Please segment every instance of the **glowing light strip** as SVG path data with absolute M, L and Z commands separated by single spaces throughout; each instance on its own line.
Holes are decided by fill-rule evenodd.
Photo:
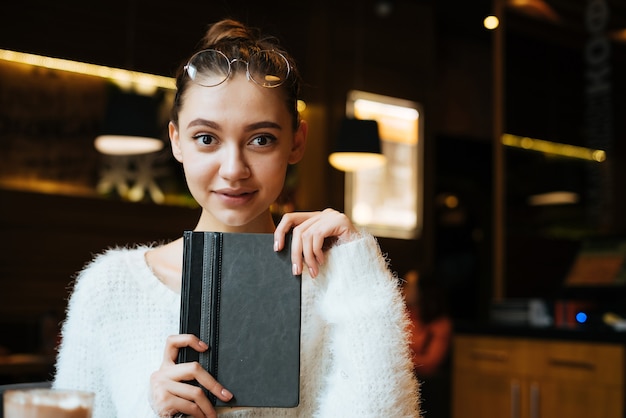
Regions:
M 59 70 L 95 76 L 116 81 L 123 84 L 133 84 L 152 87 L 159 87 L 167 89 L 175 89 L 175 82 L 173 78 L 155 75 L 151 74 L 92 64 L 25 53 L 0 49 L 0 59 L 2 60 Z
M 357 99 L 354 104 L 354 107 L 368 113 L 372 113 L 404 119 L 411 121 L 417 120 L 419 116 L 419 112 L 415 109 L 407 107 L 394 105 L 363 99 Z
M 133 84 L 155 88 L 159 87 L 167 89 L 175 90 L 175 79 L 173 78 L 109 67 L 56 58 L 48 57 L 32 54 L 0 49 L 0 60 L 8 61 L 42 67 L 52 69 L 65 71 L 100 77 L 112 80 L 124 85 Z M 306 104 L 303 100 L 298 100 L 298 111 L 303 112 L 306 108 Z
M 501 140 L 504 145 L 514 147 L 567 157 L 599 162 L 606 161 L 606 154 L 604 150 L 599 150 L 565 144 L 557 143 L 538 139 L 507 134 L 503 134 Z
M 542 206 L 562 204 L 575 204 L 580 200 L 580 196 L 576 193 L 565 191 L 555 191 L 529 196 L 528 201 L 529 205 L 534 206 Z

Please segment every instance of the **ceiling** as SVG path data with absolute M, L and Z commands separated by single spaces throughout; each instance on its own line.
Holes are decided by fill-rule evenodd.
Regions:
M 202 34 L 207 24 L 225 17 L 233 17 L 262 28 L 280 37 L 292 51 L 304 50 L 316 22 L 320 22 L 319 35 L 328 30 L 322 23 L 322 16 L 336 24 L 363 24 L 364 30 L 393 31 L 401 44 L 405 39 L 406 30 L 416 30 L 407 26 L 405 13 L 416 10 L 408 6 L 419 4 L 433 6 L 437 36 L 463 36 L 490 42 L 489 33 L 482 28 L 482 19 L 493 10 L 493 1 L 504 1 L 507 5 L 507 19 L 510 29 L 566 42 L 571 38 L 571 30 L 580 30 L 587 2 L 563 0 L 320 0 L 313 2 L 278 0 L 271 2 L 254 2 L 235 0 L 169 2 L 141 0 L 96 0 L 88 2 L 81 0 L 50 1 L 32 0 L 28 2 L 11 2 L 0 26 L 0 48 L 54 55 L 161 73 L 171 73 L 181 59 L 189 54 Z M 626 2 L 622 0 L 607 0 L 595 4 L 606 4 L 610 15 L 610 27 L 626 28 Z
M 0 26 L 0 48 L 62 57 L 168 75 L 172 73 L 182 59 L 192 51 L 209 23 L 225 17 L 233 17 L 259 27 L 278 36 L 295 55 L 306 49 L 308 37 L 317 30 L 315 25 L 319 23 L 319 35 L 329 30 L 322 22 L 329 21 L 336 26 L 344 22 L 346 26 L 362 23 L 364 30 L 394 32 L 399 43 L 407 40 L 406 31 L 417 30 L 406 23 L 406 13 L 417 3 L 433 6 L 440 34 L 457 34 L 488 37 L 480 26 L 483 18 L 491 9 L 491 0 L 468 1 L 464 0 L 351 0 L 306 2 L 279 0 L 271 2 L 253 2 L 238 0 L 168 2 L 141 0 L 99 0 L 87 2 L 83 0 L 69 0 L 53 2 L 42 0 L 33 0 L 29 2 L 12 2 L 11 9 Z M 352 38 L 336 42 L 352 43 Z

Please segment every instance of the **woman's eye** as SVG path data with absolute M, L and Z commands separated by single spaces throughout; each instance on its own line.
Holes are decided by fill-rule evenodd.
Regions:
M 200 135 L 195 135 L 194 138 L 197 142 L 203 145 L 210 145 L 214 143 L 215 143 L 215 138 L 212 136 L 208 134 L 198 134 Z
M 256 137 L 250 142 L 254 145 L 259 146 L 265 146 L 269 145 L 275 141 L 275 138 L 271 136 L 267 135 L 261 135 Z

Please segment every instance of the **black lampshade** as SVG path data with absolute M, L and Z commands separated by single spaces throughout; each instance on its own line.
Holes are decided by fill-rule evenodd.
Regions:
M 329 157 L 329 162 L 336 168 L 343 171 L 351 171 L 379 166 L 385 162 L 384 156 L 381 152 L 381 146 L 377 121 L 373 120 L 365 120 L 353 118 L 344 118 L 341 123 L 339 134 L 337 138 L 333 152 Z
M 158 137 L 157 121 L 158 101 L 153 97 L 130 92 L 120 92 L 111 93 L 107 107 L 103 124 L 103 134 L 145 137 Z
M 159 98 L 135 93 L 114 90 L 110 94 L 100 134 L 96 140 L 95 145 L 98 150 L 106 154 L 138 154 L 160 150 L 164 144 L 159 138 L 158 119 Z
M 340 131 L 337 140 L 334 152 L 352 152 L 375 153 L 381 153 L 380 140 L 377 121 L 373 120 L 364 120 L 352 118 L 344 118 L 341 123 Z

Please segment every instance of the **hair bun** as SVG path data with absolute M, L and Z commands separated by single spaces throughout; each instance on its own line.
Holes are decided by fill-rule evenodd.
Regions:
M 238 21 L 230 19 L 225 19 L 214 24 L 210 27 L 203 39 L 203 47 L 206 48 L 214 45 L 225 39 L 230 40 L 241 39 L 251 41 L 256 41 L 259 39 L 259 35 L 258 31 L 245 25 Z

